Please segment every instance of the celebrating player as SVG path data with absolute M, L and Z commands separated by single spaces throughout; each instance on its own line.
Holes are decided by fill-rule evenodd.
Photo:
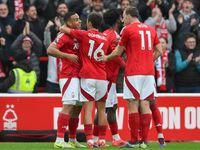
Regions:
M 119 69 L 119 67 L 125 69 L 126 64 L 125 63 L 120 56 L 117 58 L 110 61 L 106 62 L 106 67 L 108 86 L 108 96 L 106 102 L 106 106 L 107 118 L 112 135 L 113 139 L 112 145 L 115 146 L 121 146 L 127 143 L 120 138 L 120 137 L 118 133 L 118 126 L 116 116 L 117 104 L 118 100 L 117 102 L 116 82 L 117 78 Z M 104 14 L 103 19 L 104 17 L 104 22 L 110 26 L 111 27 L 102 33 L 106 36 L 106 37 L 111 46 L 112 44 L 113 49 L 116 47 L 115 42 L 116 39 L 119 38 L 119 32 L 121 24 L 120 17 L 120 13 L 118 9 L 110 9 Z M 94 125 L 93 134 L 94 142 L 98 142 L 99 135 L 98 122 L 98 114 L 97 112 L 94 121 Z M 107 54 L 111 53 L 112 51 L 111 52 L 107 52 Z
M 68 148 L 81 147 L 85 147 L 76 141 L 76 130 L 78 126 L 79 117 L 78 119 L 78 117 L 82 108 L 82 107 L 79 101 L 78 103 L 79 97 L 79 81 L 78 74 L 80 69 L 79 56 L 79 45 L 78 41 L 74 38 L 72 38 L 68 35 L 63 33 L 59 33 L 57 37 L 49 47 L 47 50 L 47 54 L 59 58 L 61 58 L 62 62 L 62 69 L 59 75 L 59 82 L 62 95 L 63 108 L 59 114 L 57 122 L 57 137 L 55 142 L 54 145 L 55 148 Z M 79 18 L 78 14 L 77 14 L 73 12 L 69 12 L 64 16 L 64 20 L 66 24 L 69 28 L 78 29 L 80 29 L 80 26 L 81 22 Z M 64 134 L 68 125 L 69 125 L 69 141 L 67 144 L 64 140 Z M 77 105 L 76 107 L 74 106 Z
M 105 63 L 102 62 L 101 56 L 107 53 L 107 48 L 112 49 L 111 48 L 106 38 L 102 33 L 98 32 L 98 28 L 101 24 L 102 20 L 102 16 L 99 14 L 94 12 L 89 14 L 87 24 L 88 31 L 79 30 L 75 30 L 71 29 L 66 26 L 61 26 L 60 31 L 70 35 L 72 37 L 77 39 L 80 45 L 79 52 L 80 50 L 81 69 L 79 73 L 79 77 L 81 78 L 81 86 L 80 101 L 83 102 L 84 108 L 84 126 L 87 142 L 89 148 L 98 147 L 93 141 L 92 132 L 92 121 L 93 101 L 96 101 L 96 105 L 98 114 L 99 134 L 99 147 L 105 147 L 105 141 L 107 126 L 107 121 L 105 111 L 105 103 L 107 96 L 107 89 L 106 72 Z
M 123 21 L 126 27 L 124 27 L 121 34 L 121 38 L 115 50 L 109 55 L 103 57 L 103 61 L 108 61 L 121 55 L 125 48 L 127 56 L 125 73 L 124 90 L 124 99 L 128 99 L 127 100 L 129 115 L 129 125 L 131 133 L 131 139 L 132 147 L 136 147 L 147 148 L 147 140 L 151 118 L 150 109 L 150 103 L 149 101 L 154 99 L 154 65 L 153 63 L 162 53 L 161 45 L 156 32 L 154 28 L 143 23 L 140 23 L 138 19 L 139 13 L 136 7 L 129 7 L 124 10 L 123 16 Z M 142 136 L 141 144 L 138 143 L 138 130 L 140 123 L 140 119 L 138 111 L 139 105 L 141 112 Z

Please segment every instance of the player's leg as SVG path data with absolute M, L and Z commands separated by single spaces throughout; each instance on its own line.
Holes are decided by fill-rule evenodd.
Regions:
M 55 144 L 54 142 L 54 147 L 57 148 L 74 148 L 74 147 L 70 145 L 65 142 L 64 141 L 64 137 L 66 129 L 66 128 L 69 124 L 70 117 L 70 113 L 75 104 L 78 99 L 78 93 L 76 94 L 72 97 L 71 94 L 72 91 L 77 91 L 78 85 L 75 83 L 79 82 L 75 79 L 71 78 L 66 78 L 68 79 L 60 79 L 59 82 L 62 95 L 62 99 L 63 105 L 62 109 L 58 116 L 57 125 L 57 136 Z M 74 86 L 74 82 L 75 84 L 77 86 Z
M 57 133 L 56 142 L 54 143 L 54 147 L 57 148 L 62 147 L 60 148 L 65 147 L 69 147 L 70 149 L 70 146 L 67 146 L 65 142 L 64 144 L 64 137 L 66 129 L 67 125 L 68 126 L 70 118 L 70 111 L 73 107 L 73 105 L 64 104 L 62 109 L 58 116 L 57 123 Z
M 106 129 L 107 131 L 107 121 L 105 109 L 105 101 L 97 101 L 96 103 L 98 116 L 99 136 L 99 146 L 101 147 L 105 147 Z
M 98 145 L 99 143 L 98 144 L 99 136 L 99 132 L 98 119 L 98 113 L 96 113 L 94 119 L 93 133 L 93 139 L 95 144 Z
M 76 134 L 77 130 L 79 121 L 79 115 L 82 109 L 82 106 L 79 106 L 75 105 L 71 111 L 70 114 L 69 129 L 69 140 L 68 144 L 69 144 L 75 147 L 87 147 L 83 145 L 81 145 L 78 141 L 77 143 Z
M 112 145 L 115 146 L 121 146 L 126 144 L 127 143 L 123 141 L 120 137 L 118 133 L 118 126 L 116 116 L 117 104 L 113 104 L 115 105 L 112 107 L 106 108 L 107 116 L 107 118 L 109 125 L 112 135 L 113 139 Z
M 151 120 L 150 107 L 149 109 L 150 101 L 148 100 L 141 100 L 140 102 L 141 118 L 142 135 L 141 144 L 140 146 L 143 148 L 146 148 L 147 144 L 147 141 L 149 130 Z
M 98 116 L 99 133 L 99 147 L 105 147 L 106 145 L 105 146 L 105 141 L 107 126 L 106 107 L 105 109 L 106 105 L 107 94 L 107 90 L 108 84 L 107 86 L 107 81 L 101 80 L 96 80 L 95 84 L 96 86 L 96 92 L 95 97 Z
M 132 146 L 136 147 L 137 148 L 139 147 L 138 136 L 138 130 L 140 123 L 140 117 L 138 111 L 139 104 L 139 100 L 127 100 L 129 115 L 129 126 L 131 130 L 130 129 L 131 135 L 131 142 Z
M 160 109 L 159 111 L 156 101 L 157 100 L 154 100 L 150 101 L 150 108 L 152 112 L 152 115 L 153 119 L 158 135 L 159 146 L 166 146 L 166 144 L 164 138 L 162 126 L 162 118 L 160 113 Z

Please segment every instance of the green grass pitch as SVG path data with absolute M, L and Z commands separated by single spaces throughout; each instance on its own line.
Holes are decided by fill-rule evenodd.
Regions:
M 31 142 L 33 143 L 27 142 L 14 142 L 16 143 L 10 142 L 1 142 L 0 145 L 0 150 L 55 150 L 55 148 L 53 148 L 53 143 L 47 143 L 41 142 L 43 143 L 39 143 Z M 196 150 L 200 149 L 200 143 L 194 143 L 190 142 L 184 143 L 165 143 L 168 145 L 165 147 L 161 147 L 156 143 L 149 142 L 149 146 L 146 148 L 149 150 Z M 128 149 L 130 150 L 132 148 L 122 148 L 111 146 L 110 147 L 102 148 L 99 149 L 114 150 L 119 149 L 124 150 Z M 77 149 L 81 149 L 85 150 L 90 148 L 74 148 Z M 113 144 L 110 142 L 105 143 L 111 145 Z M 87 143 L 86 143 L 82 143 L 80 144 L 87 145 Z M 71 149 L 70 147 L 69 149 Z

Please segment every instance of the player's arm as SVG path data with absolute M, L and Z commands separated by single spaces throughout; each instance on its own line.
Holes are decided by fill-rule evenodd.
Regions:
M 60 32 L 70 35 L 70 28 L 69 28 L 65 25 L 64 25 L 59 28 Z
M 78 62 L 79 57 L 77 55 L 73 54 L 72 54 L 61 52 L 55 44 L 51 43 L 52 44 L 48 47 L 47 52 L 47 54 L 57 58 L 66 58 L 70 60 L 75 63 Z
M 104 63 L 106 61 L 107 61 L 111 60 L 120 56 L 123 52 L 125 48 L 124 46 L 118 45 L 112 53 L 108 55 L 104 55 L 103 58 Z
M 155 50 L 153 54 L 153 59 L 154 61 L 158 59 L 158 56 L 159 58 L 162 54 L 163 53 L 162 50 L 161 44 L 160 43 L 154 46 L 154 50 Z

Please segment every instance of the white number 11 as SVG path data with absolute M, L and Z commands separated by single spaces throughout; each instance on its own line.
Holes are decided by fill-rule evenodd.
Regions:
M 144 50 L 145 50 L 145 42 L 144 37 L 145 39 L 144 35 L 144 31 L 139 31 L 139 34 L 141 34 L 141 49 Z M 148 36 L 148 44 L 149 50 L 152 50 L 151 43 L 151 32 L 150 31 L 146 31 L 146 33 Z

